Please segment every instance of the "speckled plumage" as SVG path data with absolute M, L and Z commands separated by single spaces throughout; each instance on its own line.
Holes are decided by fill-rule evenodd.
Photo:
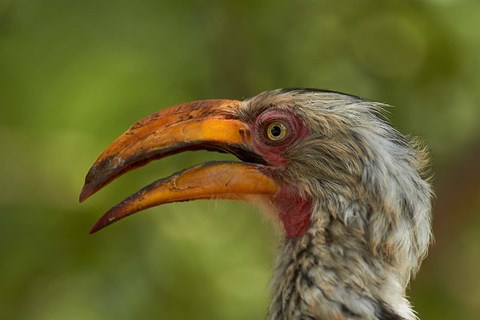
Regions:
M 288 185 L 296 186 L 304 196 L 314 199 L 311 223 L 304 235 L 291 239 L 285 238 L 280 245 L 271 286 L 272 298 L 268 319 L 290 319 L 416 319 L 405 294 L 406 287 L 425 256 L 431 239 L 431 188 L 425 173 L 428 162 L 426 151 L 416 142 L 408 140 L 388 123 L 383 114 L 382 104 L 339 93 L 319 90 L 294 89 L 265 92 L 245 101 L 244 107 L 237 116 L 246 120 L 269 108 L 287 108 L 296 113 L 313 132 L 308 137 L 299 141 L 283 155 L 289 161 L 281 178 Z
M 405 295 L 406 287 L 425 256 L 431 239 L 431 189 L 425 169 L 428 164 L 427 153 L 416 141 L 410 141 L 391 126 L 384 116 L 384 105 L 341 93 L 309 89 L 290 89 L 265 92 L 243 102 L 235 100 L 207 100 L 184 103 L 155 113 L 137 122 L 111 144 L 95 162 L 87 174 L 80 198 L 84 200 L 121 175 L 150 161 L 188 150 L 205 150 L 227 152 L 235 155 L 243 162 L 209 162 L 195 166 L 158 180 L 133 194 L 106 212 L 90 230 L 95 232 L 130 215 L 150 207 L 167 203 L 203 199 L 233 199 L 250 201 L 261 206 L 280 226 L 282 237 L 271 284 L 271 304 L 268 316 L 269 320 L 399 320 L 412 320 L 416 318 Z

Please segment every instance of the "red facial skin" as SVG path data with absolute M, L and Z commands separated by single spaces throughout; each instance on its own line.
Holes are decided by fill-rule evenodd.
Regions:
M 306 232 L 310 224 L 312 209 L 312 202 L 311 198 L 303 198 L 294 187 L 282 186 L 275 196 L 274 199 L 274 203 L 276 207 L 288 238 L 293 238 L 301 236 Z
M 254 121 L 252 130 L 253 134 L 253 143 L 256 150 L 265 160 L 276 167 L 281 168 L 285 167 L 289 160 L 283 158 L 283 153 L 289 149 L 296 141 L 301 139 L 308 135 L 309 131 L 302 121 L 294 114 L 288 111 L 273 109 L 275 110 L 268 110 L 259 115 Z M 279 141 L 273 141 L 269 140 L 266 134 L 267 125 L 275 121 L 279 121 L 286 125 L 288 132 L 286 137 Z
M 258 116 L 254 122 L 252 130 L 254 147 L 259 154 L 270 164 L 277 170 L 282 171 L 288 165 L 288 160 L 282 156 L 295 142 L 303 138 L 309 134 L 309 130 L 299 118 L 292 112 L 281 110 L 268 110 Z M 279 213 L 279 217 L 282 222 L 288 238 L 294 238 L 303 235 L 309 227 L 312 210 L 312 200 L 309 198 L 303 198 L 296 188 L 283 185 L 274 197 L 274 205 Z M 279 141 L 271 141 L 266 134 L 267 125 L 275 121 L 282 122 L 287 128 L 287 134 L 285 138 Z

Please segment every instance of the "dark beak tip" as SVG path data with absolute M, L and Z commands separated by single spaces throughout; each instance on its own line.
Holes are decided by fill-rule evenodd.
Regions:
M 123 208 L 121 204 L 120 204 L 113 207 L 107 211 L 104 215 L 100 217 L 97 221 L 91 228 L 88 233 L 91 234 L 95 233 L 108 226 L 120 220 L 129 214 L 122 216 L 122 208 Z
M 80 204 L 81 203 L 87 199 L 94 193 L 95 193 L 96 181 L 96 168 L 95 164 L 92 168 L 90 168 L 85 178 L 84 184 L 80 193 L 79 200 Z
M 101 229 L 102 227 L 97 226 L 97 224 L 93 225 L 95 226 L 92 226 L 88 233 L 91 235 L 95 233 Z
M 79 202 L 81 203 L 83 202 L 91 196 L 93 192 L 92 191 L 93 188 L 92 188 L 91 184 L 86 183 L 83 187 L 80 194 L 79 198 Z
M 104 228 L 110 224 L 110 222 L 104 217 L 106 216 L 102 216 L 91 228 L 89 231 L 89 234 L 93 234 Z
M 108 179 L 106 183 L 105 180 L 105 176 L 109 176 L 107 175 L 98 175 L 97 173 L 98 171 L 93 167 L 92 167 L 85 177 L 85 180 L 84 185 L 80 193 L 79 200 L 80 203 L 86 200 L 100 189 L 107 183 L 108 183 Z
M 113 180 L 117 176 L 121 174 L 122 167 L 112 162 L 112 158 L 111 157 L 94 164 L 90 169 L 86 175 L 84 185 L 81 191 L 79 198 L 79 202 L 83 202 Z M 125 170 L 126 172 L 132 168 Z

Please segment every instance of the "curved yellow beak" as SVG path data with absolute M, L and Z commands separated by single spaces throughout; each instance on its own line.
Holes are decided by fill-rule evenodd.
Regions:
M 139 121 L 117 139 L 100 155 L 87 174 L 80 196 L 81 202 L 121 175 L 133 169 L 144 165 L 153 160 L 188 150 L 204 150 L 228 152 L 247 162 L 210 162 L 187 169 L 155 182 L 129 197 L 115 206 L 99 219 L 90 232 L 95 232 L 112 223 L 141 210 L 166 203 L 202 199 L 232 199 L 245 200 L 248 195 L 273 195 L 278 191 L 278 186 L 264 160 L 253 150 L 250 126 L 236 117 L 236 112 L 242 103 L 234 100 L 206 100 L 187 103 L 172 107 L 153 114 Z

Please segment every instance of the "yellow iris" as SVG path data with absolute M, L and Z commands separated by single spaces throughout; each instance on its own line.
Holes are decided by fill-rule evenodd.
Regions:
M 288 131 L 287 127 L 283 123 L 276 121 L 274 121 L 267 126 L 267 136 L 269 140 L 274 141 L 279 141 L 285 138 L 288 132 Z

